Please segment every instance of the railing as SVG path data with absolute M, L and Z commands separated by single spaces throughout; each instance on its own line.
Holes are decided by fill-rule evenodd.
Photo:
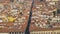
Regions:
M 25 32 L 11 32 L 8 34 L 25 34 Z
M 35 31 L 29 33 L 31 34 L 60 34 L 60 30 L 57 30 L 53 31 Z M 25 32 L 10 32 L 12 33 L 7 33 L 10 34 L 25 34 Z
M 60 34 L 60 31 L 33 31 L 35 32 L 30 32 L 30 34 Z

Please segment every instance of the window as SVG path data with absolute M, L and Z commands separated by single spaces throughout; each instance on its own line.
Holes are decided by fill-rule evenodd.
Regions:
M 44 0 L 39 0 L 42 1 Z
M 60 14 L 60 10 L 57 10 L 57 14 Z
M 9 0 L 12 2 L 14 2 L 14 0 Z

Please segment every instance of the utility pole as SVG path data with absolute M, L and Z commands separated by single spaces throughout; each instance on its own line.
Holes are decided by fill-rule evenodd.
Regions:
M 34 4 L 34 0 L 32 0 L 32 2 L 30 12 L 28 23 L 25 31 L 25 34 L 30 34 L 29 29 L 31 21 L 32 13 L 32 9 Z

